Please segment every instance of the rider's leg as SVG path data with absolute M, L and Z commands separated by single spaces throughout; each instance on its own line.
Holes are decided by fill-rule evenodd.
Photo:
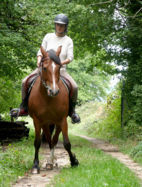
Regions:
M 11 113 L 11 114 L 13 117 L 24 116 L 28 115 L 28 95 L 29 97 L 28 93 L 28 89 L 27 91 L 28 88 L 25 87 L 25 85 L 27 81 L 27 79 L 33 75 L 34 75 L 38 74 L 39 70 L 38 72 L 38 68 L 36 69 L 29 75 L 23 79 L 22 84 L 22 103 L 20 104 L 20 108 L 12 110 Z M 28 84 L 27 87 L 29 86 Z
M 38 74 L 39 71 L 37 67 L 32 73 L 23 79 L 22 84 L 22 103 L 20 105 L 20 111 L 19 115 L 26 114 L 24 115 L 28 114 L 28 96 L 29 98 L 28 91 L 29 85 L 27 85 L 27 89 L 25 85 L 27 81 L 29 78 L 30 76 L 31 78 L 33 74 L 34 75 Z
M 70 99 L 70 107 L 69 116 L 71 117 L 72 121 L 72 123 L 78 123 L 80 122 L 80 118 L 79 116 L 75 111 L 75 107 L 77 102 L 78 92 L 78 87 L 76 83 L 73 79 L 66 71 L 61 69 L 61 76 L 65 77 L 68 81 L 69 80 L 72 86 L 73 90 L 72 95 Z
M 25 87 L 25 84 L 29 76 L 28 76 L 24 78 L 22 82 L 22 93 L 21 91 L 22 95 L 22 104 L 21 102 L 20 107 L 19 116 L 22 115 L 28 115 L 28 96 L 27 91 Z

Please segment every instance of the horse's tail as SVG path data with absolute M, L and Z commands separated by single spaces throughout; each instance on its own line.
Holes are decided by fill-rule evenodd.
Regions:
M 55 125 L 53 124 L 49 126 L 49 130 L 52 138 L 52 136 L 53 132 L 55 128 Z M 47 140 L 45 135 L 43 131 L 41 137 L 42 135 L 42 143 L 47 143 Z

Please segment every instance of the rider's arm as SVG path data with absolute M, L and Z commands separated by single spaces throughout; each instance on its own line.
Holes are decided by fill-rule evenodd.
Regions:
M 37 67 L 39 67 L 42 57 L 42 54 L 40 48 L 37 54 Z M 46 50 L 47 46 L 47 42 L 48 34 L 44 36 L 46 37 L 43 38 L 42 44 L 41 44 L 44 49 Z
M 70 63 L 71 60 L 70 59 L 66 59 L 60 63 L 63 65 Z
M 65 60 L 61 62 L 63 66 L 64 65 L 70 63 L 73 59 L 74 58 L 73 51 L 73 43 L 72 39 L 70 39 L 67 50 L 67 58 Z
M 37 67 L 41 66 L 40 65 L 40 64 L 42 57 L 40 54 L 38 57 L 37 55 Z

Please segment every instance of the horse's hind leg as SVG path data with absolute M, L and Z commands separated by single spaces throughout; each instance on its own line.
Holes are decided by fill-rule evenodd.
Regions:
M 61 131 L 60 127 L 56 127 L 56 130 L 51 142 L 50 151 L 50 161 L 47 165 L 48 170 L 49 169 L 53 169 L 53 165 L 56 164 L 54 162 L 55 158 L 54 153 L 55 147 L 58 141 L 58 138 Z
M 35 151 L 34 164 L 31 172 L 33 173 L 31 174 L 36 174 L 40 172 L 39 163 L 39 157 L 38 156 L 39 150 L 41 143 L 41 129 L 37 123 L 36 125 L 34 120 L 35 128 L 35 139 L 34 143 Z
M 50 158 L 52 163 L 54 164 L 54 160 L 55 158 L 54 154 L 55 146 L 57 145 L 60 132 L 61 132 L 61 128 L 58 126 L 57 125 L 55 133 L 52 140 L 51 147 L 51 153 Z M 56 165 L 57 167 L 57 162 Z
M 49 124 L 48 126 L 43 126 L 43 132 L 45 136 L 48 143 L 49 147 L 52 152 L 50 154 L 50 158 L 46 165 L 46 168 L 51 170 L 52 168 L 53 170 L 53 162 L 51 158 L 51 155 L 54 155 L 54 150 L 52 150 L 51 137 L 52 133 L 52 130 L 55 130 L 51 128 L 53 127 L 50 128 Z
M 51 147 L 51 143 L 49 143 L 49 141 L 51 142 L 51 137 L 50 140 L 48 140 L 50 138 L 46 137 L 46 136 L 44 132 L 42 132 L 42 143 L 47 143 L 47 141 L 48 141 L 48 144 L 50 144 L 49 146 Z M 53 132 L 54 131 L 55 125 L 53 124 L 49 126 L 49 130 L 48 131 L 50 132 L 50 136 L 52 136 Z
M 62 127 L 63 140 L 64 142 L 63 141 L 64 146 L 68 153 L 70 158 L 71 166 L 78 166 L 79 164 L 78 160 L 76 158 L 75 153 L 74 155 L 71 151 L 71 146 L 68 135 L 68 126 L 66 118 L 64 121 L 64 125 L 63 123 L 61 127 Z

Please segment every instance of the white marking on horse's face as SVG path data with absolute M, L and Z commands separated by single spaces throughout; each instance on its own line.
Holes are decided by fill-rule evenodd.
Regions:
M 57 89 L 56 88 L 55 75 L 55 70 L 56 66 L 54 62 L 52 62 L 52 68 L 53 72 L 52 76 L 53 86 L 53 90 Z

